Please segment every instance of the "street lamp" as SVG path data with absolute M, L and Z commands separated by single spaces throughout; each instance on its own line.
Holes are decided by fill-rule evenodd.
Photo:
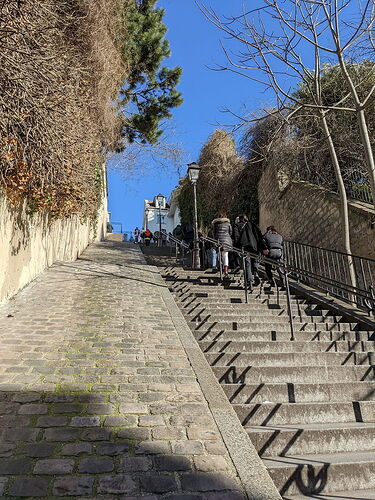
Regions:
M 194 162 L 189 164 L 188 165 L 188 171 L 187 171 L 189 179 L 193 186 L 194 200 L 194 235 L 193 258 L 193 269 L 200 269 L 199 241 L 198 236 L 198 230 L 197 207 L 197 202 L 196 183 L 199 177 L 200 169 L 199 165 Z
M 161 206 L 164 200 L 164 196 L 159 194 L 156 198 L 158 203 L 159 211 L 159 229 L 158 246 L 161 247 L 162 245 L 162 241 L 161 222 Z

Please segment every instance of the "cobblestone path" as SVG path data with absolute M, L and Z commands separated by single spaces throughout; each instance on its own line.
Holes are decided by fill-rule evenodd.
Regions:
M 146 264 L 138 248 L 129 244 L 106 242 L 90 246 L 76 262 L 58 264 L 48 270 L 0 310 L 0 498 L 96 498 L 149 499 L 166 498 L 184 500 L 206 499 L 229 500 L 246 498 L 181 343 L 161 294 L 162 283 L 155 279 L 157 271 Z

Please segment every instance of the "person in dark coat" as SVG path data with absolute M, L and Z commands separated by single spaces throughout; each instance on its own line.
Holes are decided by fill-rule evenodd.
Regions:
M 219 242 L 222 247 L 222 262 L 224 274 L 224 278 L 228 278 L 228 271 L 229 265 L 228 252 L 232 249 L 233 245 L 232 238 L 232 227 L 229 220 L 226 216 L 226 214 L 220 214 L 220 217 L 215 219 L 212 221 L 213 229 L 213 238 Z
M 261 232 L 257 225 L 250 221 L 246 215 L 239 216 L 239 221 L 234 228 L 234 237 L 235 247 L 242 248 L 247 252 L 258 255 L 263 252 L 266 248 Z M 255 286 L 259 285 L 260 281 L 258 273 L 258 264 L 256 256 L 248 254 L 245 260 L 247 280 L 247 284 L 250 290 Z
M 275 260 L 275 262 L 281 263 L 283 256 L 283 239 L 274 226 L 269 226 L 266 233 L 264 234 L 263 238 L 266 248 L 262 253 L 269 259 Z M 271 263 L 265 263 L 265 269 L 268 280 L 271 287 L 275 285 L 275 281 L 273 277 L 272 271 L 272 267 L 273 267 Z M 281 281 L 283 285 L 285 279 L 283 271 L 278 265 L 277 270 Z

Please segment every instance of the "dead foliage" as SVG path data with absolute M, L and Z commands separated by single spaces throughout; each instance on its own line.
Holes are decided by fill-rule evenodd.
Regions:
M 126 74 L 126 64 L 122 59 L 121 42 L 123 35 L 123 17 L 127 4 L 125 0 L 2 0 L 0 7 L 0 184 L 11 202 L 16 205 L 26 199 L 31 212 L 47 210 L 54 217 L 67 216 L 73 213 L 89 216 L 94 216 L 101 195 L 103 158 L 107 151 L 117 147 L 121 125 L 114 99 Z

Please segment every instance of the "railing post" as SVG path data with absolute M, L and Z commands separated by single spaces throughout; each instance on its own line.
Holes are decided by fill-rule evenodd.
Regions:
M 220 280 L 224 279 L 223 278 L 222 263 L 222 261 L 221 246 L 218 247 L 219 258 L 219 262 L 220 276 Z
M 290 325 L 291 336 L 290 340 L 293 341 L 295 340 L 294 328 L 292 312 L 291 300 L 290 293 L 288 273 L 286 266 L 282 266 L 284 267 L 285 279 L 285 285 L 287 297 L 287 306 Z
M 247 278 L 246 259 L 246 254 L 244 253 L 242 255 L 243 276 L 244 278 L 245 299 L 245 302 L 247 305 L 248 301 L 248 282 Z M 244 251 L 242 248 L 243 253 Z

